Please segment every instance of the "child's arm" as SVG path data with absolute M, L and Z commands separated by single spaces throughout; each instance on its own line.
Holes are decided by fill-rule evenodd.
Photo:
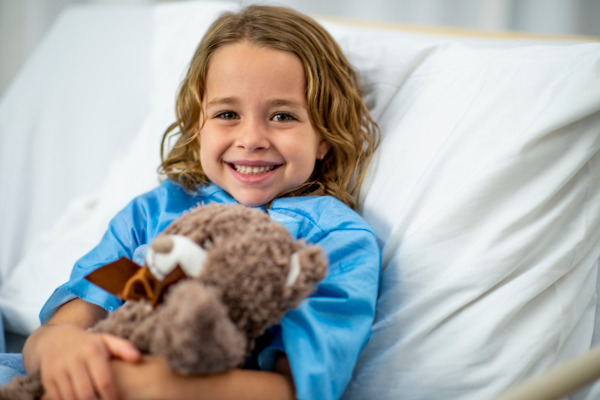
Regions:
M 178 209 L 182 212 L 198 203 L 198 198 L 187 194 L 182 188 L 167 180 L 161 186 L 133 200 L 110 221 L 108 229 L 99 244 L 75 264 L 68 282 L 56 289 L 41 311 L 40 316 L 43 326 L 31 335 L 24 349 L 24 366 L 29 373 L 41 370 L 43 382 L 49 398 L 66 400 L 91 398 L 116 399 L 116 392 L 110 370 L 109 359 L 115 356 L 127 361 L 140 360 L 139 352 L 128 342 L 106 334 L 91 333 L 84 331 L 121 305 L 122 301 L 85 280 L 85 276 L 97 268 L 121 257 L 133 258 L 135 250 L 141 245 L 148 243 L 176 217 Z M 79 371 L 83 371 L 84 378 L 79 379 Z
M 105 317 L 107 313 L 103 308 L 77 298 L 70 301 L 61 306 L 47 324 L 36 330 L 28 339 L 23 350 L 23 361 L 25 369 L 30 374 L 41 369 L 42 382 L 46 392 L 45 398 L 70 400 L 71 399 L 90 399 L 98 397 L 107 400 L 118 400 L 117 393 L 109 363 L 111 358 L 116 357 L 129 362 L 138 362 L 141 357 L 138 351 L 130 342 L 112 335 L 86 332 L 86 329 Z
M 169 372 L 163 359 L 149 356 L 144 358 L 143 363 L 133 364 L 117 360 L 110 362 L 119 392 L 119 398 L 133 400 L 140 399 L 159 399 L 163 400 L 176 399 L 263 400 L 291 400 L 296 398 L 294 386 L 285 357 L 280 358 L 275 372 L 235 369 L 221 374 L 185 377 Z

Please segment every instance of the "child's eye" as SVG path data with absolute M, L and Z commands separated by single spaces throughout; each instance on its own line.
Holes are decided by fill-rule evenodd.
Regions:
M 238 118 L 238 117 L 237 113 L 229 111 L 225 111 L 227 112 L 218 113 L 217 118 L 219 118 L 227 120 L 233 120 Z
M 296 119 L 292 116 L 292 115 L 284 113 L 276 113 L 272 118 L 274 121 L 279 122 L 288 122 L 294 120 Z

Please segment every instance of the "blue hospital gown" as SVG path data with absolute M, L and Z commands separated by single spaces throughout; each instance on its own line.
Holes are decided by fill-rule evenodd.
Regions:
M 315 293 L 294 310 L 289 311 L 279 324 L 269 329 L 268 341 L 255 356 L 259 369 L 272 370 L 277 349 L 287 354 L 299 399 L 340 399 L 357 359 L 370 334 L 378 291 L 381 263 L 380 252 L 374 234 L 361 217 L 337 199 L 325 197 L 296 197 L 276 199 L 268 210 L 271 219 L 284 225 L 295 239 L 304 238 L 308 243 L 321 245 L 328 257 L 330 264 L 326 278 L 319 284 Z M 200 204 L 237 202 L 223 190 L 214 184 L 200 188 L 197 192 L 191 193 L 172 181 L 166 180 L 157 188 L 136 198 L 114 217 L 99 245 L 78 261 L 75 265 L 69 281 L 57 289 L 44 306 L 40 314 L 41 323 L 45 323 L 63 303 L 77 297 L 112 311 L 122 304 L 121 300 L 84 280 L 84 276 L 97 268 L 123 256 L 133 259 L 135 251 L 143 248 L 185 211 Z

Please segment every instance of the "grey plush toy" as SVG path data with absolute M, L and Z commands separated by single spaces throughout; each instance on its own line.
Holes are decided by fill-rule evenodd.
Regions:
M 183 375 L 218 373 L 242 365 L 253 348 L 255 340 L 269 327 L 279 322 L 287 310 L 295 307 L 314 290 L 315 286 L 326 274 L 327 262 L 319 246 L 308 246 L 302 241 L 294 241 L 285 227 L 271 220 L 266 213 L 239 205 L 214 204 L 195 208 L 175 221 L 153 241 L 146 257 L 146 266 L 142 268 L 125 259 L 105 266 L 89 275 L 88 279 L 118 296 L 129 301 L 95 326 L 93 331 L 110 333 L 128 339 L 142 352 L 164 357 L 171 370 Z M 17 378 L 0 391 L 0 399 L 37 399 L 44 393 L 37 374 L 26 378 Z

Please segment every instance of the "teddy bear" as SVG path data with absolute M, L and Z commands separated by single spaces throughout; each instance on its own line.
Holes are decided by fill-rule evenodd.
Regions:
M 164 357 L 169 368 L 178 374 L 187 375 L 219 373 L 242 365 L 254 347 L 255 340 L 271 326 L 279 322 L 287 311 L 296 307 L 315 290 L 316 285 L 325 277 L 328 263 L 322 249 L 315 245 L 308 245 L 302 240 L 295 241 L 284 226 L 271 220 L 266 212 L 239 205 L 210 204 L 199 206 L 183 214 L 154 239 L 148 248 L 144 267 L 124 258 L 100 268 L 85 278 L 127 302 L 90 330 L 110 333 L 129 340 L 143 353 Z M 25 378 L 16 378 L 0 392 L 0 399 L 27 400 L 40 398 L 44 393 L 38 373 Z

